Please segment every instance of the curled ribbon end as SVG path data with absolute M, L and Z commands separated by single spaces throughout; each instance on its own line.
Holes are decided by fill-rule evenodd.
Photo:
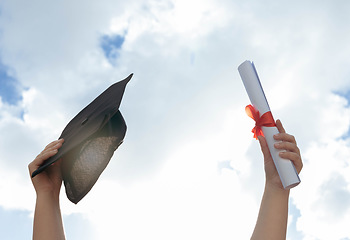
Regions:
M 255 122 L 255 126 L 252 130 L 252 131 L 254 134 L 253 138 L 254 137 L 257 141 L 258 140 L 258 136 L 264 136 L 264 135 L 261 128 L 263 126 L 268 127 L 272 127 L 276 126 L 275 122 L 272 115 L 271 111 L 269 111 L 265 113 L 260 117 L 260 113 L 251 105 L 247 105 L 245 109 L 246 112 L 248 116 L 252 118 Z
M 258 140 L 258 136 L 263 136 L 264 138 L 264 135 L 260 127 L 256 126 L 252 129 L 251 133 L 252 132 L 254 134 L 253 137 L 254 138 L 257 140 Z

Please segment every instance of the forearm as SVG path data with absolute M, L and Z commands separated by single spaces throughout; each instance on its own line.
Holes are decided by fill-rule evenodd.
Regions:
M 47 239 L 63 240 L 65 239 L 62 220 L 59 203 L 59 198 L 54 196 L 50 194 L 43 195 L 37 196 L 37 198 L 34 216 L 33 240 L 49 240 Z
M 267 184 L 265 187 L 265 189 L 262 200 L 256 225 L 253 234 L 251 238 L 253 240 L 257 239 L 262 240 L 281 240 L 286 238 L 287 225 L 288 215 L 288 208 L 289 190 L 277 189 Z

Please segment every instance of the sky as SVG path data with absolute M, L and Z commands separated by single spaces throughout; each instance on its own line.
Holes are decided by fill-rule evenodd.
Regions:
M 263 159 L 259 145 L 250 132 L 254 124 L 243 109 L 250 102 L 236 68 L 244 61 L 253 60 L 275 119 L 281 119 L 287 132 L 295 136 L 302 155 L 304 166 L 300 175 L 302 183 L 292 190 L 290 195 L 287 239 L 314 240 L 349 240 L 350 204 L 350 44 L 350 2 L 345 0 L 325 1 L 310 1 L 162 0 L 46 1 L 0 0 L 0 238 L 5 240 L 31 239 L 35 192 L 30 180 L 27 166 L 48 143 L 58 138 L 65 125 L 84 107 L 110 85 L 134 73 L 132 80 L 128 83 L 120 109 L 126 121 L 128 129 L 124 142 L 115 153 L 108 166 L 87 196 L 76 205 L 68 201 L 63 188 L 60 195 L 64 225 L 67 239 L 155 239 L 249 239 L 254 228 L 264 187 Z

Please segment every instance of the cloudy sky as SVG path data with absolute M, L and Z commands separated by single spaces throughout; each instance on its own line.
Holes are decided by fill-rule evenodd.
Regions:
M 350 240 L 350 202 L 350 30 L 350 2 L 345 0 L 325 1 L 289 1 L 173 0 L 86 1 L 0 0 L 0 239 L 31 239 L 35 193 L 26 167 L 48 143 L 57 138 L 69 120 L 108 86 L 134 73 L 134 77 L 127 86 L 121 109 L 128 126 L 126 138 L 95 186 L 77 206 L 68 201 L 62 188 L 61 206 L 67 239 L 133 239 L 249 239 L 255 224 L 264 184 L 263 161 L 259 146 L 250 132 L 254 122 L 245 115 L 244 108 L 250 102 L 237 71 L 238 65 L 248 59 L 254 61 L 274 116 L 281 119 L 287 131 L 295 136 L 302 153 L 304 165 L 301 175 L 302 183 L 291 191 L 288 232 L 288 239 L 317 240 Z

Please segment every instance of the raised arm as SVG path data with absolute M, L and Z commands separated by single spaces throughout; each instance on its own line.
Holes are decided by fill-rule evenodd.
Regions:
M 33 240 L 49 240 L 53 239 L 58 240 L 64 240 L 65 238 L 59 202 L 59 196 L 62 180 L 60 170 L 59 161 L 49 167 L 43 172 L 31 179 L 36 192 L 36 202 L 33 227 Z M 62 145 L 64 139 L 60 139 L 49 144 L 46 147 L 35 159 L 35 160 L 28 165 L 30 175 L 48 158 L 56 154 L 58 150 Z
M 265 188 L 261 203 L 257 221 L 251 240 L 279 240 L 286 239 L 287 224 L 288 216 L 288 210 L 289 190 L 284 189 L 281 182 L 264 137 L 259 136 L 259 140 L 264 159 L 265 173 L 266 177 Z M 275 148 L 287 151 L 285 152 L 280 152 L 280 157 L 291 160 L 296 168 L 298 173 L 302 170 L 302 162 L 299 149 L 293 136 L 286 133 L 279 119 L 275 122 L 280 133 L 274 136 L 275 140 L 283 141 L 281 143 L 275 144 Z

